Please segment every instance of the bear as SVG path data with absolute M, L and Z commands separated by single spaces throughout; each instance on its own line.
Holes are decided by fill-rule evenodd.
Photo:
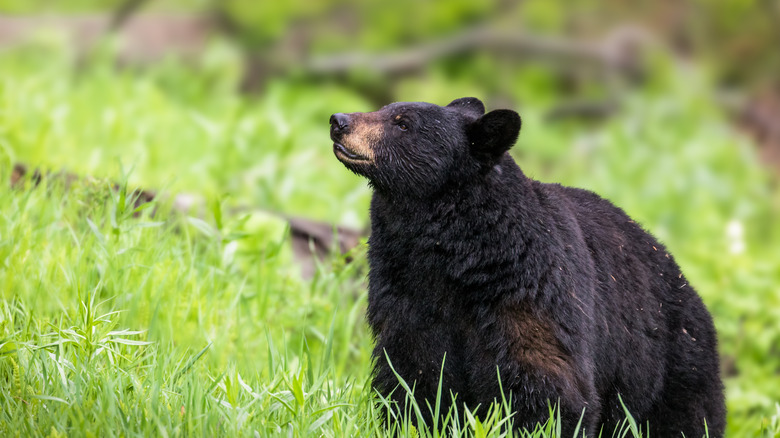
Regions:
M 500 108 L 487 113 L 481 100 L 466 96 L 443 106 L 419 102 L 397 102 L 368 113 L 336 113 L 329 120 L 334 156 L 351 171 L 366 178 L 371 188 L 367 320 L 375 342 L 372 387 L 404 412 L 406 393 L 399 389 L 399 376 L 412 388 L 424 422 L 431 425 L 433 407 L 441 384 L 441 414 L 446 415 L 452 403 L 483 411 L 495 401 L 509 400 L 514 426 L 532 430 L 549 419 L 549 406 L 558 406 L 564 436 L 572 436 L 578 423 L 587 436 L 610 435 L 625 418 L 624 404 L 643 430 L 656 437 L 723 436 L 726 412 L 715 330 L 711 316 L 667 249 L 622 210 L 591 191 L 531 180 L 508 153 L 519 137 L 521 118 L 515 111 Z

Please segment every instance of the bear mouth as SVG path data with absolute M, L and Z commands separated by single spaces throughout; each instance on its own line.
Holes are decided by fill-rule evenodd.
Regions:
M 368 162 L 371 160 L 369 158 L 354 151 L 348 148 L 341 143 L 335 142 L 333 146 L 334 153 L 340 160 L 344 160 L 356 162 Z

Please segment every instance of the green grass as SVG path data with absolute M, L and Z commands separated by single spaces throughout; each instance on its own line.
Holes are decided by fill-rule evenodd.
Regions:
M 40 47 L 0 55 L 0 181 L 8 181 L 13 162 L 93 176 L 66 187 L 55 178 L 36 188 L 12 189 L 4 182 L 0 187 L 0 435 L 46 436 L 253 435 L 328 436 L 382 435 L 413 436 L 504 436 L 511 421 L 501 404 L 451 416 L 450 421 L 431 430 L 415 430 L 408 421 L 415 412 L 386 429 L 378 420 L 377 399 L 369 390 L 371 340 L 365 322 L 365 246 L 355 249 L 352 264 L 339 256 L 323 262 L 312 281 L 302 280 L 288 244 L 284 222 L 265 213 L 231 214 L 231 206 L 240 205 L 366 227 L 370 190 L 333 159 L 327 134 L 327 117 L 334 112 L 372 109 L 366 101 L 348 89 L 291 79 L 278 79 L 258 98 L 245 98 L 234 93 L 239 68 L 234 54 L 220 44 L 211 48 L 196 67 L 168 61 L 144 71 L 117 70 L 108 59 L 95 58 L 76 71 L 63 47 Z M 658 63 L 654 82 L 626 97 L 622 114 L 599 126 L 547 123 L 542 115 L 555 94 L 533 70 L 521 71 L 511 78 L 525 124 L 514 154 L 529 176 L 593 189 L 619 204 L 668 245 L 714 315 L 722 354 L 736 372 L 726 378 L 730 436 L 779 436 L 780 330 L 780 245 L 779 196 L 749 143 L 732 130 L 708 90 L 706 76 Z M 424 80 L 409 80 L 399 87 L 402 98 L 444 103 L 463 94 L 488 94 L 480 85 L 433 68 Z M 134 212 L 133 186 L 201 194 L 210 207 L 187 214 L 171 214 L 168 200 Z M 556 436 L 553 421 L 532 436 Z M 627 421 L 624 432 L 637 437 L 640 426 Z M 122 183 L 119 192 L 109 189 L 110 180 Z
M 54 430 L 68 434 L 149 434 L 161 428 L 172 433 L 206 433 L 273 432 L 279 428 L 305 432 L 324 415 L 332 416 L 335 409 L 355 411 L 366 374 L 359 366 L 369 361 L 361 310 L 365 295 L 356 279 L 361 263 L 336 266 L 309 282 L 302 281 L 288 258 L 283 233 L 274 238 L 249 234 L 240 248 L 230 250 L 229 236 L 216 229 L 207 234 L 187 218 L 151 217 L 147 208 L 141 218 L 132 218 L 132 207 L 124 208 L 119 195 L 99 183 L 69 188 L 51 187 L 19 192 L 4 190 L 2 197 L 3 275 L 4 299 L 0 305 L 2 349 L 0 380 L 3 384 L 1 430 L 20 430 L 26 435 Z M 357 415 L 340 420 L 347 430 Z

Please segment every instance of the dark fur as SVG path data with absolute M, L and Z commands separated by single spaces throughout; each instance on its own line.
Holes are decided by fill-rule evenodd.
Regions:
M 395 103 L 371 114 L 372 123 L 384 123 L 382 139 L 372 146 L 375 156 L 373 162 L 344 162 L 348 168 L 368 178 L 372 187 L 368 320 L 376 340 L 374 387 L 387 395 L 399 385 L 385 358 L 385 351 L 396 371 L 415 389 L 415 396 L 429 422 L 426 399 L 433 405 L 444 355 L 443 388 L 444 413 L 449 408 L 450 392 L 472 409 L 500 399 L 497 367 L 505 393 L 511 394 L 516 426 L 532 428 L 548 418 L 548 402 L 559 402 L 565 435 L 569 437 L 585 408 L 583 424 L 589 435 L 597 435 L 602 426 L 607 437 L 624 417 L 618 394 L 640 425 L 650 424 L 650 437 L 703 436 L 705 417 L 711 438 L 723 436 L 725 409 L 714 330 L 710 315 L 664 246 L 615 206 L 589 191 L 538 182 L 526 177 L 506 151 L 516 142 L 521 118 L 507 109 L 486 114 L 480 101 L 465 97 L 445 107 L 422 103 Z M 366 115 L 357 113 L 343 116 L 344 125 L 331 133 L 337 143 L 350 122 Z M 393 399 L 403 406 L 403 390 L 393 391 Z

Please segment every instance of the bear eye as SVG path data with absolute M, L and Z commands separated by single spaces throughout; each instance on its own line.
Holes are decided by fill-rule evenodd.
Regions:
M 402 131 L 406 131 L 408 130 L 408 126 L 405 123 L 401 122 L 396 126 Z

